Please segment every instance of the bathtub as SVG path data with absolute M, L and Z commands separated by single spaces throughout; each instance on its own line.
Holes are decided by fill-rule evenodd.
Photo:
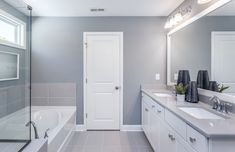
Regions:
M 48 151 L 50 152 L 54 152 L 59 151 L 62 147 L 66 140 L 70 136 L 72 132 L 75 128 L 76 120 L 76 107 L 68 106 L 69 107 L 63 106 L 59 107 L 51 106 L 33 106 L 31 110 L 32 111 L 31 116 L 32 122 L 33 120 L 36 124 L 38 129 L 38 133 L 40 138 L 44 138 L 45 132 L 46 130 L 50 130 L 48 132 Z M 32 140 L 34 137 L 34 132 L 32 129 Z
M 38 132 L 40 138 L 44 138 L 45 132 L 49 128 L 48 135 L 48 151 L 53 152 L 60 151 L 60 150 L 65 142 L 70 136 L 75 128 L 76 120 L 76 107 L 72 106 L 32 106 L 31 111 L 31 118 L 36 124 Z M 10 139 L 29 139 L 28 129 L 25 125 L 29 120 L 29 107 L 27 107 L 0 119 L 0 132 L 1 138 Z M 32 126 L 31 132 L 32 140 L 34 140 L 34 131 Z

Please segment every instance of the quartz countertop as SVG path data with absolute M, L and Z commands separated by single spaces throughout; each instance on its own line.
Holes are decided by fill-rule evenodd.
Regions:
M 181 102 L 183 103 L 177 102 L 175 97 L 169 90 L 165 89 L 146 89 L 142 88 L 141 91 L 150 97 L 156 102 L 174 114 L 190 126 L 208 138 L 235 138 L 235 114 L 231 113 L 227 114 L 223 114 L 220 112 L 215 111 L 217 110 L 213 110 L 211 106 L 201 102 L 197 103 L 195 103 Z M 227 117 L 229 119 L 198 119 L 186 113 L 179 109 L 180 106 L 195 107 L 201 107 L 221 116 Z M 159 97 L 153 94 L 156 93 L 165 93 L 172 94 L 172 97 Z

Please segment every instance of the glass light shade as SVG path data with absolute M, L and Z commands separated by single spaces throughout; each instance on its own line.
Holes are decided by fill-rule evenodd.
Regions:
M 167 21 L 164 28 L 167 29 L 171 28 L 172 26 L 169 21 Z
M 211 2 L 213 0 L 198 0 L 198 2 L 197 0 L 198 4 L 205 4 Z
M 173 26 L 175 26 L 177 23 L 174 17 L 173 16 L 170 20 L 170 24 Z
M 181 13 L 177 13 L 174 18 L 175 22 L 181 22 L 183 19 L 183 17 Z

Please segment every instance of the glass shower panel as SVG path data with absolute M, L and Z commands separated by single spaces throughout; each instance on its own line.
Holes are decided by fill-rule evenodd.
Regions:
M 31 125 L 26 125 L 30 120 L 31 107 L 30 100 L 30 63 L 31 41 L 31 12 L 30 7 L 23 2 L 23 0 L 0 0 L 0 151 L 9 152 L 14 152 L 21 151 L 31 140 Z

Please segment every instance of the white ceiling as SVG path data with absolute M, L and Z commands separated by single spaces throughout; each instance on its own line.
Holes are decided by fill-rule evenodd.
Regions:
M 232 0 L 232 1 L 225 5 L 220 8 L 219 8 L 213 12 L 208 15 L 211 16 L 235 16 L 235 0 Z
M 167 16 L 185 0 L 23 0 L 27 3 L 33 7 L 33 15 L 36 16 Z M 106 10 L 103 12 L 89 12 L 93 8 L 103 8 Z

